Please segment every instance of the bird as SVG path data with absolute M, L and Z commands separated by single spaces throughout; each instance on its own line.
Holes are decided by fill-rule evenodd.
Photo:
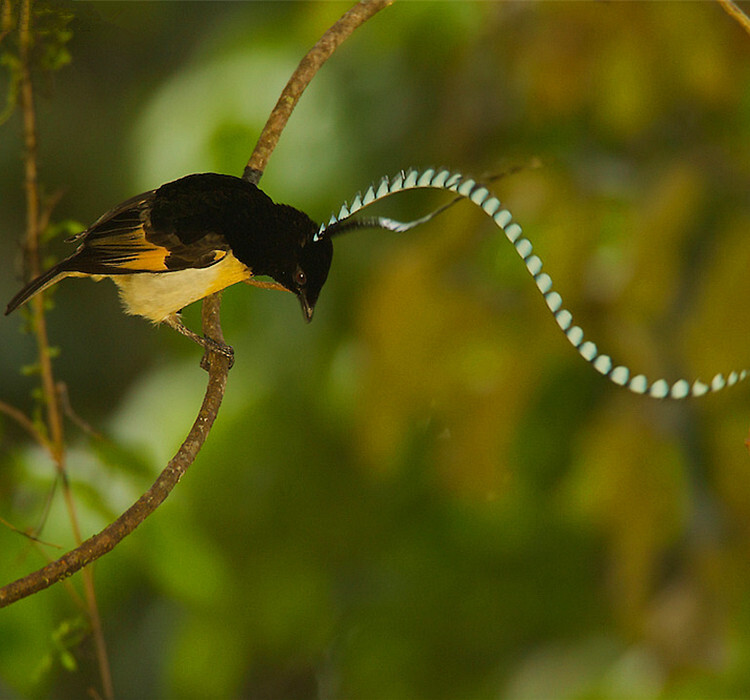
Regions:
M 212 349 L 232 359 L 233 351 L 230 346 L 194 333 L 181 322 L 180 311 L 190 304 L 239 282 L 246 282 L 262 288 L 279 289 L 294 293 L 299 299 L 305 321 L 311 321 L 318 298 L 329 272 L 333 251 L 330 238 L 314 239 L 320 227 L 303 212 L 289 205 L 276 203 L 252 182 L 235 176 L 213 173 L 199 173 L 186 176 L 126 200 L 103 215 L 88 228 L 65 241 L 79 243 L 75 252 L 28 283 L 8 303 L 5 314 L 9 314 L 37 294 L 67 277 L 110 278 L 116 283 L 125 313 L 143 317 L 156 324 L 164 323 L 207 349 Z M 271 277 L 273 282 L 265 281 L 260 277 Z
M 575 325 L 549 275 L 542 271 L 542 262 L 510 212 L 484 183 L 447 168 L 407 169 L 391 177 L 385 176 L 341 207 L 326 223 L 317 225 L 304 213 L 286 204 L 277 204 L 247 179 L 212 173 L 190 175 L 123 202 L 96 221 L 91 227 L 67 240 L 81 243 L 77 251 L 29 283 L 7 304 L 6 315 L 41 291 L 68 276 L 110 277 L 117 284 L 125 311 L 171 327 L 200 344 L 232 358 L 232 347 L 193 333 L 180 320 L 179 311 L 191 303 L 243 280 L 259 287 L 291 291 L 299 298 L 305 320 L 310 321 L 333 258 L 332 238 L 357 229 L 375 229 L 403 233 L 428 222 L 459 201 L 467 200 L 481 209 L 505 235 L 525 265 L 555 322 L 580 356 L 609 381 L 632 392 L 658 399 L 685 399 L 723 390 L 750 377 L 748 368 L 716 375 L 709 381 L 679 379 L 670 383 L 664 379 L 651 380 L 617 363 L 583 335 L 582 327 Z M 403 191 L 422 188 L 442 190 L 454 194 L 454 199 L 421 217 L 405 222 L 382 216 L 361 217 L 361 210 Z M 258 276 L 270 276 L 275 282 L 261 281 Z M 485 182 L 497 179 L 503 174 L 485 178 Z

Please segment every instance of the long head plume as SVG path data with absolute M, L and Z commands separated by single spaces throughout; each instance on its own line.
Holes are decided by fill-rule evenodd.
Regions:
M 558 325 L 570 343 L 593 368 L 614 383 L 635 393 L 657 398 L 681 399 L 700 396 L 723 389 L 747 378 L 748 370 L 733 371 L 726 376 L 718 373 L 707 383 L 682 379 L 670 383 L 663 379 L 652 381 L 642 374 L 634 375 L 628 367 L 615 364 L 609 355 L 601 353 L 595 343 L 585 339 L 583 331 L 578 325 L 574 325 L 572 314 L 564 307 L 560 294 L 552 290 L 553 282 L 549 275 L 542 271 L 542 261 L 533 251 L 532 243 L 522 235 L 522 227 L 513 221 L 512 214 L 484 184 L 462 174 L 445 168 L 430 168 L 423 170 L 412 168 L 390 178 L 385 176 L 376 184 L 371 185 L 363 194 L 357 193 L 350 204 L 345 202 L 337 215 L 333 215 L 326 224 L 321 225 L 314 239 L 318 240 L 326 236 L 335 236 L 358 228 L 377 228 L 398 232 L 404 232 L 431 220 L 460 200 L 467 199 L 481 209 L 504 233 L 525 265 Z M 358 212 L 376 202 L 402 191 L 424 188 L 446 190 L 457 195 L 452 201 L 418 219 L 402 222 L 385 217 L 351 218 Z M 500 176 L 486 178 L 487 182 Z

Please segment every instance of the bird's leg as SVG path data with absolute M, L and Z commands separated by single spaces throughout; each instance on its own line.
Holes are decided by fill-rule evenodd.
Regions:
M 230 370 L 234 363 L 234 351 L 232 347 L 208 337 L 204 337 L 197 334 L 192 331 L 183 324 L 178 313 L 168 315 L 164 320 L 164 323 L 188 338 L 200 345 L 207 351 L 211 350 L 225 356 L 229 361 Z M 201 362 L 201 368 L 208 369 L 205 355 Z

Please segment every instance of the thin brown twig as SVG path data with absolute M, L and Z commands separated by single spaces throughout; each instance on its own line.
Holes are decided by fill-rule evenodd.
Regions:
M 43 207 L 41 209 L 39 216 L 39 233 L 44 233 L 49 226 L 55 208 L 62 198 L 64 194 L 64 189 L 59 189 L 51 195 L 47 197 Z
M 243 178 L 255 184 L 259 182 L 269 159 L 291 114 L 305 89 L 319 69 L 343 41 L 347 39 L 353 31 L 382 9 L 393 3 L 394 0 L 361 0 L 328 29 L 321 38 L 302 60 L 284 88 L 263 129 L 253 152 L 244 170 Z
M 750 34 L 750 17 L 732 0 L 717 0 L 723 9 L 743 27 L 748 34 Z
M 11 5 L 11 0 L 0 0 L 0 43 L 13 31 L 13 15 Z
M 62 549 L 62 546 L 57 544 L 45 541 L 27 531 L 18 528 L 8 521 L 1 517 L 0 518 L 0 524 L 1 524 L 10 530 L 38 544 L 51 547 L 58 549 Z
M 26 235 L 25 242 L 26 264 L 32 278 L 38 276 L 41 270 L 40 254 L 39 197 L 37 159 L 37 137 L 35 104 L 29 54 L 32 42 L 31 9 L 33 0 L 22 0 L 18 21 L 19 47 L 19 89 L 22 118 L 24 149 L 24 186 L 26 198 Z M 64 442 L 53 377 L 43 300 L 35 300 L 32 309 L 32 323 L 38 351 L 43 395 L 47 411 L 48 442 L 53 460 L 59 473 L 64 473 Z
M 42 225 L 46 226 L 52 206 L 47 206 L 43 214 L 40 202 L 38 175 L 36 111 L 31 71 L 30 52 L 33 40 L 32 17 L 32 0 L 22 0 L 18 22 L 19 42 L 19 95 L 21 108 L 25 151 L 24 164 L 24 181 L 27 209 L 27 231 L 25 244 L 28 269 L 33 277 L 39 276 L 41 269 L 40 242 Z M 31 302 L 34 335 L 36 336 L 43 396 L 47 412 L 47 426 L 52 457 L 61 480 L 64 500 L 76 543 L 80 545 L 82 538 L 77 511 L 67 476 L 65 443 L 62 414 L 52 367 L 52 357 L 47 330 L 43 296 L 39 294 Z M 111 674 L 91 570 L 82 573 L 87 612 L 91 624 L 99 670 L 105 697 L 109 700 L 114 698 Z
M 57 384 L 58 397 L 62 409 L 67 418 L 71 421 L 83 432 L 91 437 L 101 440 L 107 440 L 104 436 L 93 428 L 92 426 L 76 413 L 71 404 L 67 384 L 60 380 Z
M 27 538 L 31 541 L 35 548 L 48 563 L 53 560 L 47 553 L 44 547 L 51 547 L 59 550 L 63 549 L 62 545 L 42 540 L 29 532 L 28 530 L 24 531 L 16 527 L 4 519 L 0 518 L 0 522 L 10 529 Z M 85 614 L 87 613 L 86 604 L 85 602 L 69 579 L 62 582 L 76 606 Z
M 25 413 L 13 406 L 0 400 L 0 412 L 11 418 L 21 427 L 42 447 L 52 456 L 54 455 L 52 445 L 44 434 L 40 432 L 32 420 L 27 417 Z
M 61 582 L 73 602 L 83 615 L 87 615 L 88 613 L 86 602 L 73 584 L 71 579 L 69 578 Z M 44 550 L 40 543 L 34 541 L 35 548 L 48 563 L 54 560 L 53 558 L 47 554 L 46 550 Z M 58 545 L 53 545 L 61 549 L 63 548 Z

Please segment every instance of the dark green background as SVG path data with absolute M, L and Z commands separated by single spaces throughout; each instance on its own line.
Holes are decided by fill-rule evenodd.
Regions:
M 677 405 L 635 396 L 601 378 L 569 347 L 511 247 L 480 211 L 466 202 L 408 236 L 363 231 L 337 241 L 333 268 L 310 327 L 291 296 L 239 286 L 224 293 L 222 327 L 237 356 L 218 421 L 197 461 L 161 509 L 96 566 L 96 585 L 119 698 L 706 698 L 750 695 L 750 459 L 744 443 L 750 421 L 747 387 Z M 750 179 L 750 37 L 714 3 L 397 3 L 360 29 L 321 70 L 291 121 L 261 183 L 268 194 L 322 220 L 371 181 L 410 165 L 444 165 L 478 176 L 540 159 L 543 166 L 500 180 L 495 187 L 533 242 L 568 307 L 600 349 L 652 378 L 710 377 L 748 363 Z M 120 200 L 193 171 L 241 172 L 267 115 L 297 61 L 347 6 L 339 3 L 174 3 L 75 3 L 70 67 L 37 80 L 41 179 L 47 192 L 64 191 L 54 217 L 87 225 Z M 206 384 L 196 347 L 173 332 L 121 314 L 113 284 L 68 279 L 55 292 L 49 331 L 61 354 L 55 366 L 77 412 L 112 441 L 93 441 L 69 426 L 70 474 L 86 534 L 101 529 L 143 492 L 176 449 L 197 411 Z M 97 680 L 90 640 L 71 645 L 81 614 L 63 585 L 58 585 L 0 612 L 0 698 L 81 698 Z M 54 479 L 53 466 L 4 418 L 0 424 L 0 516 L 22 528 L 36 524 Z M 19 243 L 24 227 L 19 115 L 0 129 L 0 297 L 8 300 L 20 284 Z M 0 399 L 30 410 L 34 381 L 19 372 L 35 355 L 18 314 L 0 321 Z M 43 556 L 18 535 L 0 527 L 0 577 L 7 582 L 45 563 Z M 414 192 L 380 207 L 389 216 L 418 216 L 447 197 Z M 42 538 L 71 547 L 70 529 L 57 495 Z M 62 669 L 66 644 L 79 668 Z M 49 254 L 70 250 L 57 239 Z M 185 314 L 196 328 L 198 306 Z

